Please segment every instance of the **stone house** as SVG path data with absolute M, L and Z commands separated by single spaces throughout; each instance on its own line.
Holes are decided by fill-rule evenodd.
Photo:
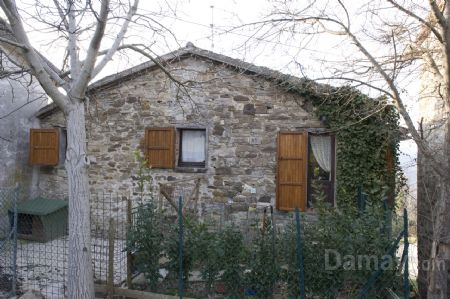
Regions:
M 158 197 L 163 185 L 169 182 L 198 181 L 198 185 L 171 191 L 173 195 L 182 194 L 189 188 L 197 188 L 197 198 L 202 207 L 217 204 L 228 205 L 231 212 L 245 212 L 252 206 L 266 206 L 272 204 L 279 210 L 288 211 L 297 207 L 304 211 L 314 206 L 311 188 L 313 181 L 321 184 L 330 203 L 335 204 L 335 140 L 315 114 L 313 106 L 296 92 L 288 90 L 286 83 L 299 84 L 304 80 L 198 48 L 188 42 L 186 47 L 93 83 L 90 87 L 86 106 L 88 118 L 87 122 L 88 150 L 90 162 L 89 179 L 92 193 L 109 192 L 120 194 L 136 194 L 136 174 L 139 168 L 133 153 L 138 150 L 147 156 L 155 191 Z M 53 103 L 38 112 L 39 127 L 31 131 L 30 163 L 39 169 L 35 187 L 56 194 L 67 194 L 66 173 L 63 165 L 65 148 L 64 115 Z M 163 65 L 177 81 L 173 81 L 159 65 Z

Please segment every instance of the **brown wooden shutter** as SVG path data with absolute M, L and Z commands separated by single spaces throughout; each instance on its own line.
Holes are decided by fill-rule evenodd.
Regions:
M 307 191 L 307 164 L 308 142 L 307 132 L 279 132 L 278 137 L 277 170 L 277 200 L 276 205 L 279 210 L 289 211 L 298 208 L 302 211 L 305 211 L 306 207 Z
M 49 165 L 53 166 L 59 163 L 59 129 L 30 129 L 29 156 L 29 163 L 32 165 Z
M 174 128 L 147 128 L 145 134 L 145 145 L 147 160 L 150 167 L 155 168 L 174 168 L 174 150 L 175 132 Z

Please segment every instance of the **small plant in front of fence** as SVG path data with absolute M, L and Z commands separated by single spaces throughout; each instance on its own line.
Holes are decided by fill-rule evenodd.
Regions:
M 280 274 L 281 280 L 285 283 L 282 287 L 283 296 L 287 298 L 297 298 L 300 294 L 300 285 L 298 271 L 298 260 L 296 238 L 296 227 L 294 223 L 290 223 L 285 229 L 280 236 L 278 245 L 279 249 L 279 255 L 280 257 L 279 261 L 281 265 Z
M 244 244 L 242 233 L 236 228 L 232 226 L 226 226 L 220 233 L 220 246 L 222 249 L 223 255 L 221 260 L 222 270 L 221 280 L 224 284 L 227 296 L 227 298 L 235 299 L 242 298 L 244 283 L 243 284 L 244 270 L 244 262 L 248 254 L 247 249 Z
M 214 290 L 214 284 L 218 281 L 223 264 L 223 258 L 224 252 L 220 236 L 217 232 L 208 230 L 207 225 L 202 223 L 197 225 L 200 227 L 196 229 L 197 235 L 193 236 L 196 244 L 193 252 L 195 264 L 200 270 L 202 279 L 204 279 L 206 283 L 205 294 L 211 294 Z
M 168 260 L 166 265 L 171 279 L 178 279 L 179 273 L 180 245 L 183 249 L 182 252 L 182 271 L 183 269 L 182 278 L 184 283 L 184 287 L 188 289 L 189 275 L 193 271 L 195 256 L 198 244 L 195 242 L 199 239 L 198 235 L 203 233 L 203 231 L 207 229 L 205 225 L 201 224 L 194 219 L 185 218 L 183 227 L 184 235 L 184 242 L 180 244 L 178 235 L 179 236 L 180 227 L 177 225 L 170 227 L 164 243 L 165 250 L 165 254 Z
M 164 239 L 162 227 L 162 217 L 160 213 L 155 210 L 155 205 L 151 202 L 147 204 L 139 206 L 135 218 L 134 224 L 128 233 L 127 249 L 133 253 L 136 267 L 139 272 L 144 274 L 150 289 L 155 291 L 158 281 L 161 277 L 160 272 L 160 261 L 163 250 L 163 241 Z
M 263 217 L 263 222 L 261 226 L 260 231 L 254 243 L 253 243 L 248 256 L 247 267 L 245 274 L 246 293 L 250 294 L 254 294 L 259 298 L 269 298 L 273 294 L 280 270 L 277 262 L 275 261 L 274 256 L 275 255 L 272 236 L 273 228 L 268 218 Z
M 151 167 L 149 167 L 147 159 L 143 156 L 141 151 L 138 148 L 134 153 L 135 160 L 138 165 L 137 173 L 131 178 L 136 181 L 136 186 L 142 201 L 146 191 L 151 195 L 152 187 L 151 185 L 152 181 L 152 177 L 150 174 Z

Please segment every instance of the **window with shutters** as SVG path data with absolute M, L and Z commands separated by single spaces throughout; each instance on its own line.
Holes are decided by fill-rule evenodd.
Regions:
M 30 129 L 29 154 L 29 162 L 31 165 L 50 166 L 54 166 L 58 165 L 59 161 L 60 143 L 60 134 L 59 129 L 55 128 L 49 129 Z
M 149 166 L 153 168 L 173 168 L 174 166 L 175 132 L 174 128 L 147 128 L 145 134 L 145 148 L 146 156 Z
M 295 132 L 282 132 L 278 133 L 277 166 L 277 192 L 276 205 L 279 210 L 290 211 L 298 208 L 303 211 L 314 206 L 314 190 L 318 191 L 325 195 L 325 201 L 334 204 L 335 158 L 335 147 L 334 136 L 330 135 L 316 134 L 309 133 L 305 131 Z
M 201 168 L 205 167 L 206 163 L 206 129 L 192 129 L 179 129 L 180 142 L 179 143 L 179 153 L 178 166 L 185 167 L 197 167 Z

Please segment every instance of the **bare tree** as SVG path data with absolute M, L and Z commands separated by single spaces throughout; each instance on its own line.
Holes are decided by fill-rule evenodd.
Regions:
M 68 176 L 69 202 L 69 248 L 68 271 L 68 298 L 94 298 L 94 289 L 90 250 L 90 237 L 89 188 L 87 170 L 89 160 L 86 150 L 86 134 L 85 113 L 86 91 L 91 80 L 101 72 L 116 52 L 125 49 L 146 53 L 147 58 L 152 56 L 143 45 L 124 45 L 124 39 L 131 23 L 145 26 L 155 34 L 163 34 L 164 27 L 150 16 L 138 14 L 138 0 L 128 1 L 99 0 L 79 1 L 71 0 L 33 1 L 33 11 L 22 9 L 15 0 L 1 0 L 0 5 L 3 15 L 6 16 L 8 29 L 11 33 L 11 38 L 0 36 L 0 45 L 4 53 L 11 51 L 19 52 L 22 60 L 16 63 L 22 66 L 21 71 L 26 71 L 36 78 L 46 93 L 63 112 L 67 122 L 67 149 L 65 165 Z M 65 46 L 65 54 L 58 68 L 36 50 L 30 39 L 29 30 L 32 26 L 38 28 L 43 32 L 54 36 L 52 43 Z M 109 46 L 101 50 L 102 42 Z M 32 20 L 29 24 L 25 23 L 28 18 Z M 6 73 L 1 76 L 12 76 Z
M 439 182 L 439 195 L 435 201 L 430 201 L 431 221 L 432 228 L 431 243 L 429 255 L 431 268 L 428 272 L 427 298 L 447 298 L 447 272 L 439 266 L 450 253 L 447 243 L 449 236 L 448 222 L 446 216 L 449 212 L 450 187 L 450 123 L 449 119 L 450 107 L 450 9 L 448 1 L 383 0 L 362 2 L 355 8 L 355 1 L 338 0 L 330 1 L 322 1 L 312 0 L 299 2 L 287 0 L 275 1 L 272 12 L 263 20 L 235 28 L 234 31 L 242 29 L 254 31 L 253 36 L 260 42 L 282 43 L 299 48 L 300 55 L 293 58 L 307 75 L 317 80 L 328 80 L 334 83 L 342 82 L 370 90 L 371 94 L 380 94 L 388 97 L 401 115 L 411 137 L 417 145 L 420 155 Z M 422 99 L 427 96 L 438 98 L 442 105 L 439 129 L 444 133 L 444 140 L 439 140 L 433 144 L 426 136 L 432 128 L 418 127 L 408 109 L 408 101 Z M 317 53 L 314 68 L 308 69 L 301 62 L 301 56 L 308 50 Z M 427 77 L 428 81 L 423 81 L 424 93 L 408 95 L 409 84 Z M 334 44 L 335 56 L 321 55 L 318 45 L 324 46 L 330 43 Z

